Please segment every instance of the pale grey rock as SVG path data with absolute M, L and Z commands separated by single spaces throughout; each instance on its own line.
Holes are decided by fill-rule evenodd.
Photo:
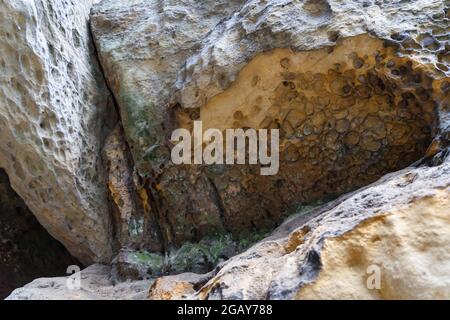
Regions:
M 92 11 L 92 25 L 95 41 L 108 82 L 118 102 L 125 131 L 137 169 L 144 179 L 153 203 L 166 248 L 178 245 L 200 231 L 211 230 L 213 226 L 222 233 L 222 209 L 216 187 L 203 173 L 190 169 L 169 167 L 173 171 L 164 171 L 169 147 L 168 138 L 175 121 L 176 110 L 190 111 L 205 106 L 210 99 L 230 88 L 248 62 L 263 52 L 278 48 L 292 48 L 294 52 L 321 48 L 335 44 L 339 39 L 366 34 L 397 44 L 400 48 L 399 53 L 429 66 L 439 79 L 448 77 L 448 64 L 444 63 L 448 48 L 449 1 L 425 0 L 407 1 L 340 1 L 336 0 L 302 1 L 209 1 L 205 2 L 138 0 L 130 1 L 104 0 Z M 384 178 L 373 185 L 345 196 L 304 216 L 291 219 L 267 239 L 219 267 L 218 273 L 193 298 L 285 299 L 302 297 L 300 291 L 322 277 L 329 254 L 322 245 L 343 236 L 389 211 L 393 216 L 406 205 L 436 200 L 436 207 L 447 209 L 448 203 L 441 197 L 448 194 L 449 176 L 448 160 L 442 164 L 448 144 L 448 81 L 441 83 L 447 87 L 434 88 L 442 94 L 439 113 L 441 146 L 429 153 L 421 168 L 410 168 Z M 447 292 L 434 283 L 447 284 L 446 264 L 441 264 L 436 249 L 440 243 L 447 258 L 447 237 L 439 243 L 437 237 L 449 228 L 447 222 L 430 226 L 431 251 L 428 259 L 411 248 L 412 255 L 382 255 L 388 265 L 397 258 L 405 267 L 414 258 L 426 265 L 436 263 L 436 273 L 421 278 L 407 272 L 399 285 L 404 286 L 408 279 L 420 289 L 428 282 L 436 295 L 446 297 Z M 262 199 L 245 196 L 228 202 L 234 213 L 249 213 Z M 411 235 L 397 234 L 394 229 L 391 233 L 396 241 L 410 243 Z M 227 177 L 226 170 L 217 170 L 220 178 Z M 419 290 L 411 291 L 410 297 L 420 297 Z M 408 297 L 408 290 L 402 290 L 403 297 Z M 278 214 L 281 210 L 276 209 L 267 213 Z M 427 213 L 431 221 L 436 221 L 436 217 Z M 366 292 L 354 290 L 353 294 L 362 293 Z M 439 45 L 432 38 L 439 38 Z M 253 219 L 259 223 L 265 219 Z M 203 216 L 193 213 L 207 213 Z
M 94 264 L 77 274 L 72 275 L 69 280 L 69 277 L 43 278 L 37 279 L 25 286 L 14 291 L 6 300 L 120 300 L 141 300 L 146 298 L 148 290 L 154 280 L 146 280 L 130 282 L 123 282 L 118 284 L 114 284 L 110 277 L 110 267 L 98 264 Z M 80 287 L 78 288 L 72 286 L 74 282 L 71 280 L 79 277 L 80 281 Z
M 201 43 L 202 47 L 193 55 L 188 58 L 183 68 L 178 73 L 173 101 L 181 104 L 183 108 L 195 108 L 203 106 L 214 96 L 224 91 L 236 78 L 239 72 L 251 58 L 259 53 L 278 48 L 290 48 L 295 51 L 310 50 L 334 45 L 338 39 L 368 33 L 377 37 L 390 40 L 396 39 L 395 35 L 399 33 L 405 38 L 411 38 L 431 32 L 444 35 L 449 19 L 445 17 L 449 3 L 445 1 L 428 0 L 400 1 L 373 1 L 309 0 L 305 1 L 295 0 L 252 0 L 246 2 L 241 9 L 220 23 Z M 425 52 L 421 51 L 409 54 L 423 62 L 435 64 L 439 62 L 434 52 Z M 450 76 L 450 70 L 444 69 L 446 75 Z M 424 46 L 418 44 L 418 48 Z
M 152 164 L 155 170 L 164 160 L 164 139 L 171 124 L 170 106 L 179 105 L 183 108 L 201 108 L 213 97 L 227 89 L 247 62 L 259 53 L 278 48 L 291 48 L 296 51 L 317 49 L 335 44 L 338 39 L 366 33 L 388 40 L 411 38 L 431 32 L 444 37 L 449 19 L 446 15 L 448 2 L 433 0 L 417 0 L 405 2 L 319 0 L 315 1 L 284 0 L 214 1 L 209 2 L 136 0 L 130 3 L 118 0 L 105 0 L 94 7 L 92 14 L 93 33 L 106 74 L 120 107 L 126 133 L 133 150 L 136 163 L 142 175 L 149 174 Z M 439 62 L 435 52 L 420 51 L 409 54 L 419 60 L 435 64 Z
M 241 7 L 245 0 L 219 1 L 196 1 L 192 0 L 174 1 L 140 0 L 127 1 L 107 0 L 101 2 L 93 8 L 91 16 L 92 31 L 99 54 L 99 58 L 105 71 L 106 77 L 119 105 L 124 128 L 133 153 L 136 166 L 142 175 L 150 175 L 153 164 L 153 169 L 164 160 L 167 131 L 171 125 L 169 112 L 173 85 L 177 75 L 183 67 L 187 59 L 201 48 L 203 39 L 223 20 Z
M 188 273 L 141 281 L 125 282 L 112 287 L 109 267 L 96 265 L 82 271 L 82 290 L 70 291 L 65 286 L 67 278 L 39 279 L 24 287 L 14 291 L 7 299 L 230 299 L 341 299 L 416 299 L 449 298 L 448 258 L 450 254 L 448 245 L 450 224 L 448 213 L 450 209 L 450 157 L 441 164 L 434 166 L 411 167 L 384 177 L 372 185 L 344 196 L 330 203 L 288 220 L 269 236 L 246 251 L 219 265 L 214 271 L 204 275 Z M 372 290 L 366 287 L 367 269 L 372 263 L 379 266 L 383 275 L 380 289 Z M 321 278 L 321 272 L 329 276 Z M 341 273 L 340 266 L 347 272 Z M 332 250 L 336 250 L 334 257 Z
M 105 178 L 100 160 L 100 151 L 103 140 L 115 121 L 115 111 L 96 60 L 88 26 L 88 16 L 93 0 L 74 1 L 48 0 L 31 1 L 15 0 L 4 0 L 0 4 L 0 167 L 4 167 L 10 178 L 12 186 L 46 229 L 69 249 L 71 253 L 85 263 L 96 261 L 108 262 L 112 255 L 110 221 L 106 190 Z

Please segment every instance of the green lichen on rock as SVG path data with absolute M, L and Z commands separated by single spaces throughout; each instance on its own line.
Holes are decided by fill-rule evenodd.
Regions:
M 238 251 L 240 252 L 244 251 L 254 244 L 260 241 L 266 237 L 270 234 L 270 230 L 259 230 L 261 231 L 254 232 L 240 238 L 238 244 Z
M 146 176 L 150 173 L 152 168 L 157 168 L 159 165 L 167 160 L 167 154 L 162 140 L 164 135 L 161 125 L 164 118 L 164 110 L 158 110 L 157 106 L 142 97 L 141 95 L 133 93 L 131 89 L 123 88 L 120 93 L 119 103 L 128 107 L 121 109 L 122 120 L 125 132 L 130 143 L 131 149 L 136 166 L 142 176 Z
M 228 234 L 217 234 L 213 236 L 207 237 L 196 243 L 188 242 L 184 243 L 181 247 L 173 249 L 165 254 L 146 251 L 144 250 L 133 250 L 129 249 L 121 251 L 114 261 L 114 272 L 119 280 L 141 279 L 160 276 L 166 274 L 177 274 L 187 272 L 202 273 L 206 273 L 212 270 L 220 263 L 246 250 L 253 244 L 267 236 L 267 233 L 259 232 L 240 238 L 234 238 Z
M 197 243 L 188 242 L 184 244 L 178 249 L 171 252 L 169 256 L 170 270 L 171 273 L 179 273 L 187 271 L 201 273 L 207 272 L 211 270 L 221 261 L 226 260 L 237 253 L 237 245 L 229 235 L 217 235 L 219 236 L 205 238 Z
M 169 255 L 170 271 L 172 273 L 178 273 L 187 271 L 200 273 L 201 272 L 205 273 L 210 271 L 221 262 L 226 260 L 244 251 L 254 244 L 266 237 L 270 231 L 264 232 L 255 232 L 239 238 L 234 238 L 228 234 L 205 238 L 197 243 L 193 243 L 189 242 L 184 244 L 181 248 L 175 250 Z
M 141 219 L 137 219 L 133 218 L 130 220 L 129 229 L 130 236 L 133 240 L 137 240 L 143 234 L 144 230 L 144 222 L 142 218 Z
M 164 261 L 164 259 L 162 255 L 155 253 L 148 252 L 144 250 L 140 251 L 139 251 L 132 253 L 132 260 L 139 264 L 147 266 L 152 268 L 152 270 L 158 270 L 162 269 Z
M 159 276 L 163 274 L 164 266 L 164 256 L 159 253 L 150 252 L 143 250 L 122 249 L 113 261 L 113 267 L 112 274 L 114 278 L 120 281 L 129 280 L 136 280 L 143 279 L 155 276 Z

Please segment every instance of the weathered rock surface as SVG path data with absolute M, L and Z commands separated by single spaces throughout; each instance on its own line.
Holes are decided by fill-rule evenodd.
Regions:
M 199 273 L 201 274 L 206 273 L 213 269 L 218 264 L 245 250 L 252 244 L 265 237 L 258 234 L 259 238 L 248 239 L 238 242 L 229 236 L 225 236 L 210 238 L 205 238 L 196 243 L 186 242 L 179 247 L 163 253 L 159 252 L 153 252 L 143 249 L 138 250 L 130 248 L 121 249 L 112 262 L 112 270 L 113 278 L 119 281 L 134 280 L 157 277 L 169 274 L 179 274 L 185 272 Z
M 74 276 L 80 277 L 80 288 L 69 289 L 68 282 L 68 278 L 64 277 L 54 278 L 45 278 L 37 279 L 24 287 L 15 290 L 6 300 L 120 300 L 137 300 L 145 298 L 149 287 L 153 281 L 151 280 L 146 280 L 131 282 L 126 282 L 115 284 L 110 280 L 110 267 L 103 265 L 95 264 L 83 270 Z
M 45 229 L 41 226 L 22 200 L 11 188 L 8 177 L 4 171 L 0 169 L 0 283 L 0 300 L 9 295 L 16 288 L 22 286 L 39 277 L 50 276 L 65 275 L 68 266 L 80 264 L 72 257 L 62 245 L 48 234 Z
M 24 121 L 5 106 L 5 147 L 10 160 L 0 160 L 12 178 L 13 185 L 44 225 L 83 261 L 109 259 L 111 252 L 118 253 L 111 268 L 88 269 L 87 278 L 94 278 L 86 291 L 68 292 L 62 278 L 41 281 L 12 293 L 11 298 L 51 298 L 59 294 L 74 298 L 117 298 L 118 292 L 110 286 L 114 280 L 141 279 L 168 273 L 215 271 L 204 275 L 186 274 L 159 278 L 144 295 L 141 285 L 153 282 L 137 282 L 137 295 L 127 293 L 134 282 L 124 282 L 124 297 L 159 299 L 193 298 L 202 299 L 407 298 L 449 298 L 449 219 L 450 59 L 450 2 L 433 0 L 397 1 L 291 1 L 283 0 L 199 1 L 104 0 L 91 11 L 91 26 L 99 58 L 121 114 L 123 129 L 113 120 L 102 127 L 101 116 L 108 106 L 108 96 L 89 71 L 79 75 L 86 83 L 81 87 L 72 87 L 89 99 L 74 109 L 83 113 L 78 126 L 57 124 L 70 121 L 61 108 L 54 112 L 55 123 L 47 125 L 38 109 L 35 122 Z M 172 130 L 179 127 L 192 130 L 193 120 L 203 120 L 203 129 L 218 128 L 280 129 L 280 170 L 275 176 L 261 176 L 259 165 L 175 165 L 169 160 Z M 51 148 L 57 144 L 25 130 L 32 123 L 30 130 L 59 130 L 71 149 L 63 157 Z M 225 262 L 238 249 L 238 241 L 274 228 L 295 211 L 298 215 L 290 218 L 263 241 Z M 46 85 L 75 84 L 64 68 L 60 79 L 52 72 L 34 71 L 28 58 L 23 70 L 33 70 Z M 14 85 L 5 89 L 5 104 L 27 113 L 34 108 L 20 109 L 21 104 L 9 96 L 17 91 L 28 93 L 31 83 L 9 80 Z M 15 96 L 48 112 L 57 100 L 55 89 L 42 97 L 43 105 L 23 94 Z M 10 53 L 1 65 L 16 76 L 21 62 L 8 41 L 4 41 Z M 81 71 L 89 59 L 70 39 L 70 57 Z M 381 287 L 375 289 L 368 287 L 369 270 L 379 270 Z M 297 208 L 329 198 L 338 199 L 305 213 Z M 57 46 L 53 45 L 37 51 L 46 58 Z M 49 208 L 56 210 L 65 205 L 62 215 L 49 215 Z M 60 37 L 65 31 L 55 30 L 51 37 Z M 13 5 L 8 2 L 5 7 L 14 12 Z M 112 206 L 108 216 L 107 198 Z M 57 131 L 47 134 L 54 139 Z M 40 4 L 35 10 L 45 12 Z
M 149 224 L 144 218 L 143 239 L 158 237 L 152 230 L 158 230 L 165 250 L 212 235 L 230 233 L 237 237 L 254 232 L 274 228 L 298 205 L 345 193 L 373 182 L 385 174 L 403 168 L 422 157 L 433 139 L 441 133 L 448 110 L 449 40 L 448 35 L 449 1 L 418 0 L 409 2 L 356 1 L 344 3 L 340 1 L 219 1 L 209 2 L 136 0 L 131 4 L 116 0 L 105 0 L 94 7 L 91 17 L 94 38 L 107 79 L 118 103 L 126 136 L 138 175 L 142 180 L 135 190 L 145 189 L 150 209 Z M 169 141 L 172 130 L 179 127 L 191 129 L 193 120 L 202 120 L 204 129 L 248 128 L 281 130 L 280 172 L 273 176 L 260 176 L 259 166 L 230 166 L 220 165 L 174 166 L 168 159 L 173 142 Z M 440 151 L 439 143 L 435 142 L 436 148 L 429 149 L 430 153 Z
M 121 294 L 119 289 L 112 290 L 108 283 L 105 288 L 96 281 L 94 292 L 103 292 L 87 297 L 95 298 L 130 298 L 129 289 L 136 286 L 139 292 L 134 298 L 163 299 L 370 299 L 449 299 L 450 213 L 450 156 L 442 162 L 447 151 L 430 159 L 429 163 L 436 162 L 441 165 L 406 169 L 386 176 L 372 185 L 341 197 L 325 205 L 289 219 L 268 237 L 245 252 L 219 265 L 213 272 L 203 275 L 189 273 L 159 278 L 155 281 L 124 282 L 116 288 L 127 288 Z M 56 279 L 40 279 L 14 292 L 9 299 L 46 299 L 59 297 L 82 298 L 88 296 L 68 292 L 59 285 L 54 291 L 48 287 Z M 367 286 L 374 269 L 379 270 L 380 288 Z M 141 284 L 147 284 L 148 294 L 143 294 Z M 66 278 L 56 278 L 57 283 L 63 283 Z M 107 278 L 102 272 L 101 280 Z
M 282 225 L 269 237 L 248 250 L 224 263 L 213 278 L 195 293 L 182 275 L 158 279 L 150 289 L 150 298 L 170 298 L 172 288 L 177 288 L 177 297 L 207 299 L 450 299 L 450 259 L 450 158 L 442 164 L 434 167 L 410 168 L 388 176 L 360 191 L 347 195 L 309 213 L 293 218 Z M 370 286 L 374 268 L 379 270 L 380 286 L 374 288 Z
M 149 290 L 148 299 L 153 300 L 179 300 L 184 299 L 190 296 L 196 292 L 200 288 L 209 280 L 210 276 L 209 274 L 201 275 L 193 273 L 182 273 L 184 274 L 162 277 L 157 279 L 152 285 Z
M 101 166 L 100 151 L 104 140 L 116 120 L 115 112 L 96 60 L 88 26 L 88 16 L 93 0 L 74 1 L 44 0 L 35 1 L 5 0 L 0 3 L 0 164 L 10 177 L 12 186 L 46 229 L 69 249 L 71 253 L 85 263 L 100 261 L 108 262 L 112 255 L 112 235 L 107 198 L 106 177 Z
M 123 247 L 143 247 L 153 251 L 162 251 L 162 244 L 160 240 L 160 232 L 150 209 L 150 200 L 146 189 L 141 187 L 140 178 L 135 172 L 132 159 L 120 124 L 119 123 L 106 139 L 102 152 L 104 162 L 106 166 L 108 188 L 112 214 L 113 228 L 114 247 L 116 251 Z

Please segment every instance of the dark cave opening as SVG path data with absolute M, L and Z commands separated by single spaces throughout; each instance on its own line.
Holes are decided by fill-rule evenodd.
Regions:
M 80 262 L 67 251 L 62 244 L 52 237 L 37 220 L 17 193 L 11 188 L 8 176 L 4 170 L 0 168 L 0 299 L 6 298 L 13 290 L 26 284 L 37 278 L 55 276 L 61 276 L 66 275 L 67 266 L 76 265 L 81 266 Z

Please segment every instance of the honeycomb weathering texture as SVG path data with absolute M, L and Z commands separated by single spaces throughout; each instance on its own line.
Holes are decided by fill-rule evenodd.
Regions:
M 222 203 L 225 227 L 235 232 L 270 226 L 279 222 L 285 212 L 298 203 L 315 201 L 323 197 L 341 194 L 373 182 L 386 173 L 403 168 L 422 157 L 436 132 L 438 123 L 437 107 L 441 100 L 441 93 L 432 77 L 424 71 L 424 67 L 408 58 L 397 56 L 397 48 L 386 45 L 384 41 L 364 35 L 341 40 L 335 47 L 303 52 L 295 52 L 289 49 L 278 49 L 258 55 L 243 68 L 235 82 L 224 92 L 212 98 L 204 107 L 179 111 L 180 125 L 191 129 L 193 120 L 203 120 L 203 129 L 216 128 L 223 130 L 230 128 L 280 129 L 280 170 L 275 176 L 260 176 L 259 171 L 249 166 L 229 166 L 216 175 L 217 168 L 207 168 L 208 175 L 216 188 Z
M 100 159 L 100 149 L 108 128 L 109 121 L 114 122 L 117 117 L 110 109 L 113 105 L 108 103 L 110 97 L 97 64 L 88 30 L 88 16 L 92 1 L 44 0 L 36 1 L 6 0 L 0 3 L 0 165 L 8 173 L 13 187 L 49 233 L 60 241 L 78 258 L 85 263 L 96 261 L 108 262 L 112 254 L 109 212 L 107 200 L 107 190 L 104 184 L 105 177 Z
M 185 108 L 194 108 L 201 105 L 226 89 L 236 78 L 242 67 L 257 54 L 279 48 L 292 48 L 297 51 L 311 50 L 334 44 L 340 39 L 367 33 L 379 38 L 389 40 L 401 44 L 403 55 L 429 65 L 430 72 L 450 76 L 450 71 L 448 63 L 450 39 L 450 2 L 446 0 L 379 1 L 375 0 L 343 2 L 339 0 L 309 1 L 294 1 L 272 0 L 270 1 L 248 1 L 236 15 L 214 29 L 203 43 L 201 50 L 189 58 L 178 75 L 176 83 L 177 93 L 173 99 L 181 102 Z
M 448 51 L 448 1 L 420 0 L 405 2 L 385 2 L 368 0 L 364 2 L 321 1 L 247 0 L 199 2 L 188 0 L 175 4 L 171 1 L 137 0 L 131 5 L 119 0 L 105 0 L 92 8 L 91 23 L 94 39 L 105 75 L 119 107 L 125 135 L 136 171 L 141 179 L 133 192 L 145 195 L 139 199 L 151 209 L 146 213 L 135 212 L 135 218 L 143 217 L 140 238 L 163 243 L 164 250 L 219 234 L 255 234 L 275 227 L 300 204 L 337 195 L 372 182 L 386 173 L 406 166 L 421 158 L 433 137 L 446 126 L 442 120 L 449 104 L 446 64 Z M 270 177 L 259 176 L 260 167 L 243 165 L 175 166 L 170 162 L 171 133 L 178 127 L 190 127 L 192 120 L 203 120 L 203 128 L 280 128 L 282 134 L 281 167 L 278 175 Z M 114 200 L 120 206 L 128 195 Z M 440 149 L 435 143 L 428 155 Z M 120 210 L 126 215 L 129 210 L 125 204 Z M 126 179 L 117 184 L 126 185 Z
M 78 298 L 116 296 L 142 298 L 142 289 L 148 282 L 112 285 L 112 281 L 138 279 L 188 271 L 203 275 L 183 275 L 159 279 L 150 290 L 150 298 L 275 299 L 330 297 L 404 298 L 448 297 L 448 252 L 450 157 L 450 0 L 379 1 L 305 0 L 132 0 L 6 0 L 0 1 L 0 165 L 10 177 L 11 185 L 50 234 L 62 242 L 82 262 L 102 261 L 113 267 L 94 266 L 82 274 L 89 285 L 80 291 L 67 292 L 64 278 L 38 281 L 13 294 L 13 298 L 64 296 Z M 275 176 L 262 176 L 260 165 L 175 165 L 170 159 L 172 130 L 182 127 L 191 129 L 194 120 L 203 120 L 203 128 L 281 129 L 280 170 Z M 372 262 L 384 267 L 382 291 L 366 292 L 366 269 Z M 17 213 L 8 205 L 6 213 Z M 397 264 L 406 272 L 397 273 Z

